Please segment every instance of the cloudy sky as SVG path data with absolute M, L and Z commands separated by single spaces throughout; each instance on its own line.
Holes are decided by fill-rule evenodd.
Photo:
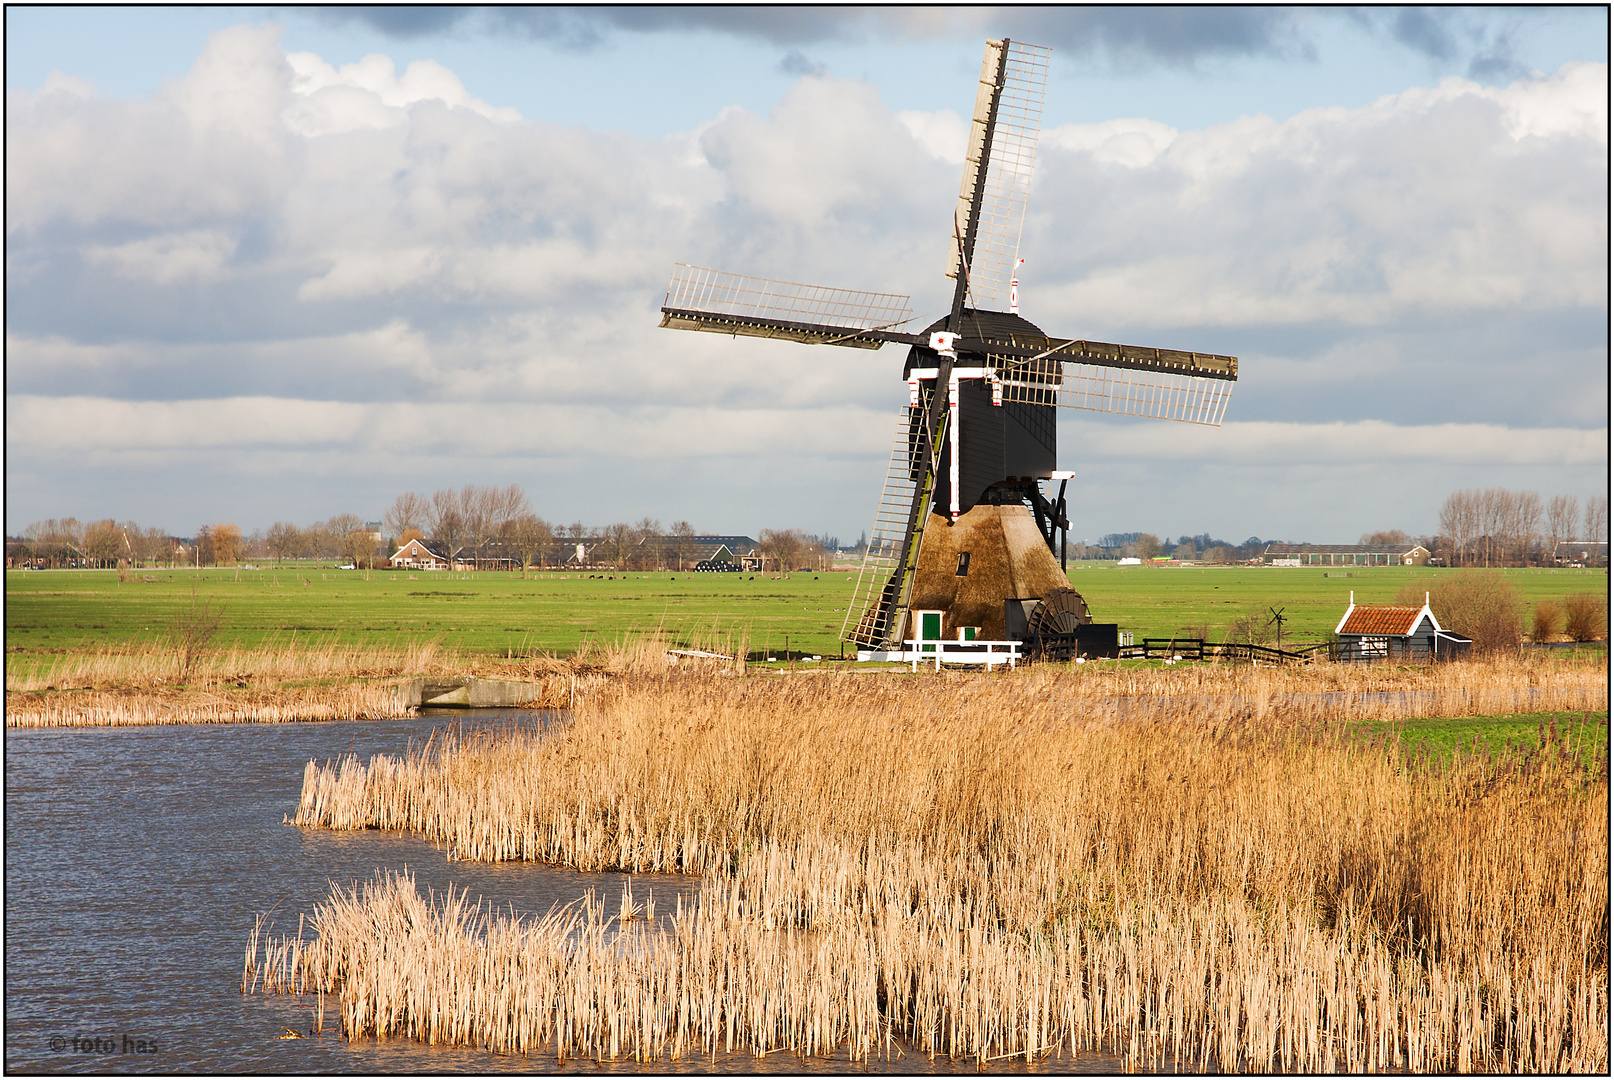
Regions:
M 1073 531 L 1092 540 L 1112 530 L 1349 542 L 1368 529 L 1434 530 L 1438 505 L 1452 489 L 1495 485 L 1585 496 L 1608 490 L 1608 29 L 1605 9 L 535 9 L 9 8 L 6 13 L 6 530 L 49 516 L 130 518 L 185 534 L 213 521 L 253 528 L 350 512 L 377 519 L 400 491 L 521 482 L 541 515 L 563 522 L 685 518 L 714 533 L 797 527 L 853 539 L 870 524 L 904 390 L 897 346 L 874 353 L 658 330 L 658 312 L 673 262 L 913 296 L 922 323 L 945 310 L 948 231 L 983 38 L 1007 35 L 1054 49 L 1023 256 L 1022 312 L 1056 335 L 1237 354 L 1242 378 L 1218 429 L 1063 413 L 1060 464 L 1078 470 Z

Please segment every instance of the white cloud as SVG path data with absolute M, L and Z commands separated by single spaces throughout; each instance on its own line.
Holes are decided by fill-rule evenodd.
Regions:
M 1098 123 L 1059 126 L 1044 133 L 1040 141 L 1043 145 L 1074 153 L 1088 153 L 1099 163 L 1139 168 L 1152 164 L 1177 137 L 1177 130 L 1165 124 L 1143 118 L 1106 120 Z
M 37 458 L 66 458 L 76 461 L 115 461 L 118 454 L 165 452 L 177 461 L 198 451 L 302 448 L 378 455 L 443 452 L 479 457 L 522 456 L 574 456 L 580 448 L 603 447 L 622 458 L 666 460 L 748 456 L 764 446 L 771 457 L 818 454 L 868 455 L 889 446 L 890 416 L 853 406 L 801 409 L 676 406 L 662 408 L 482 403 L 357 403 L 257 397 L 155 402 L 89 397 L 12 395 L 7 398 L 6 437 L 8 450 Z
M 1325 324 L 1371 326 L 1465 312 L 1534 311 L 1603 306 L 1607 295 L 1607 65 L 1574 63 L 1556 74 L 1490 89 L 1458 79 L 1384 98 L 1360 109 L 1314 108 L 1281 122 L 1260 115 L 1186 133 L 1125 121 L 1057 129 L 1046 139 L 1025 247 L 1049 281 L 1036 292 L 1057 315 L 1110 324 L 1253 326 Z
M 968 123 L 961 115 L 950 110 L 940 110 L 934 112 L 904 111 L 897 113 L 897 119 L 926 151 L 939 160 L 961 167 L 967 149 Z
M 1257 465 L 1415 465 L 1450 464 L 1473 466 L 1585 466 L 1608 462 L 1609 429 L 1547 428 L 1515 428 L 1493 424 L 1398 425 L 1377 421 L 1306 423 L 1233 421 L 1216 428 L 1179 424 L 1131 425 L 1082 421 L 1084 455 L 1099 459 L 1146 460 Z
M 308 136 L 338 134 L 359 129 L 397 127 L 407 123 L 407 107 L 421 101 L 437 101 L 451 107 L 467 109 L 485 118 L 507 122 L 519 121 L 521 115 L 512 108 L 496 108 L 470 95 L 454 72 L 429 59 L 413 61 L 402 76 L 397 75 L 393 60 L 374 53 L 337 69 L 312 52 L 296 52 L 285 57 L 294 74 L 290 85 L 295 98 L 284 114 L 288 125 L 295 131 Z
M 218 274 L 236 250 L 236 240 L 225 233 L 213 230 L 199 230 L 183 233 L 160 235 L 115 246 L 91 246 L 85 250 L 86 261 L 92 264 L 105 265 L 122 277 L 165 285 L 214 276 Z

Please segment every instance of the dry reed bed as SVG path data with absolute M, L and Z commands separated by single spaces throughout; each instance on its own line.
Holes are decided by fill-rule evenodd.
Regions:
M 278 723 L 387 718 L 404 714 L 398 684 L 363 683 L 354 685 L 246 690 L 181 690 L 126 692 L 85 690 L 44 695 L 7 693 L 5 725 L 9 728 L 129 726 L 173 724 Z
M 1181 717 L 1163 699 L 1148 718 L 1088 719 L 1113 694 L 1152 700 L 1185 673 L 1115 673 L 1097 679 L 1037 671 L 987 679 L 668 679 L 615 686 L 584 702 L 561 733 L 434 740 L 407 757 L 308 765 L 297 822 L 311 826 L 407 828 L 448 845 L 454 858 L 545 860 L 583 868 L 703 873 L 701 902 L 622 947 L 597 911 L 522 923 L 423 899 L 398 879 L 332 898 L 315 913 L 315 939 L 271 942 L 262 959 L 267 988 L 338 993 L 348 1034 L 390 1033 L 525 1052 L 655 1059 L 727 1050 L 882 1053 L 894 1036 L 925 1052 L 976 1059 L 1111 1046 L 1137 1065 L 1166 1061 L 1219 1069 L 1607 1070 L 1607 775 L 1587 775 L 1570 746 L 1549 746 L 1525 761 L 1459 754 L 1447 767 L 1407 767 L 1396 750 L 1290 720 L 1276 695 L 1299 692 L 1290 673 L 1192 674 L 1202 705 Z M 1546 688 L 1574 686 L 1573 667 L 1535 673 Z M 1485 672 L 1475 665 L 1448 688 L 1486 691 Z M 1342 689 L 1385 689 L 1345 674 Z
M 137 688 L 146 689 L 182 684 L 209 687 L 255 682 L 272 683 L 312 680 L 478 674 L 488 671 L 551 674 L 563 669 L 561 663 L 548 658 L 518 661 L 466 658 L 446 653 L 431 643 L 398 648 L 341 645 L 327 641 L 290 641 L 253 648 L 220 649 L 187 655 L 186 649 L 167 640 L 136 642 L 99 652 L 7 656 L 7 682 L 9 691 Z
M 1523 656 L 1450 663 L 1409 665 L 1317 663 L 1292 667 L 1260 667 L 1229 662 L 1139 668 L 1093 665 L 1077 673 L 1049 667 L 1038 670 L 1050 695 L 1082 707 L 1087 715 L 1095 705 L 1115 716 L 1124 702 L 1128 716 L 1140 708 L 1179 717 L 1186 711 L 1205 711 L 1211 718 L 1233 708 L 1258 717 L 1279 709 L 1287 720 L 1314 722 L 1448 717 L 1526 712 L 1605 710 L 1608 706 L 1608 670 L 1606 657 Z
M 606 678 L 643 669 L 655 652 L 650 644 L 587 652 L 565 661 L 547 655 L 518 659 L 456 656 L 428 644 L 396 649 L 304 642 L 192 654 L 170 642 L 138 643 L 98 653 L 7 657 L 6 727 L 115 726 L 179 723 L 293 722 L 391 717 L 407 713 L 400 689 L 403 679 L 470 676 L 528 682 L 534 686 L 533 703 L 540 707 L 568 706 L 577 691 L 590 692 Z M 666 667 L 664 647 L 659 653 L 660 667 Z

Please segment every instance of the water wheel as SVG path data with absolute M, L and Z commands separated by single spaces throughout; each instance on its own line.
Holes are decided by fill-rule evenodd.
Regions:
M 1077 626 L 1090 623 L 1092 619 L 1085 601 L 1077 591 L 1068 588 L 1055 590 L 1045 595 L 1032 611 L 1027 620 L 1027 629 L 1033 633 L 1048 634 L 1061 634 L 1073 632 Z

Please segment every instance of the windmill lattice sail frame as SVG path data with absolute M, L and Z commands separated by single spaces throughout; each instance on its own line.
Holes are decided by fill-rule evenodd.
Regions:
M 1062 361 L 1044 378 L 1031 379 L 1011 368 L 1001 373 L 1002 401 L 1050 405 L 1079 410 L 1220 427 L 1234 384 L 1231 380 L 1169 372 L 1108 367 Z
M 874 332 L 887 331 L 913 320 L 909 296 L 822 286 L 732 273 L 676 262 L 663 307 L 662 327 L 794 340 L 812 344 L 835 344 L 876 350 L 890 338 L 869 336 Z
M 983 152 L 989 155 L 977 226 L 973 259 L 969 269 L 969 295 L 973 306 L 981 307 L 1009 299 L 1010 281 L 1014 279 L 1035 160 L 1050 54 L 1049 48 L 1009 41 L 1002 85 L 989 145 L 987 141 L 989 114 L 1004 42 L 990 40 L 985 51 L 950 248 L 947 277 L 957 279 L 963 261 L 961 246 L 975 193 L 977 169 Z

